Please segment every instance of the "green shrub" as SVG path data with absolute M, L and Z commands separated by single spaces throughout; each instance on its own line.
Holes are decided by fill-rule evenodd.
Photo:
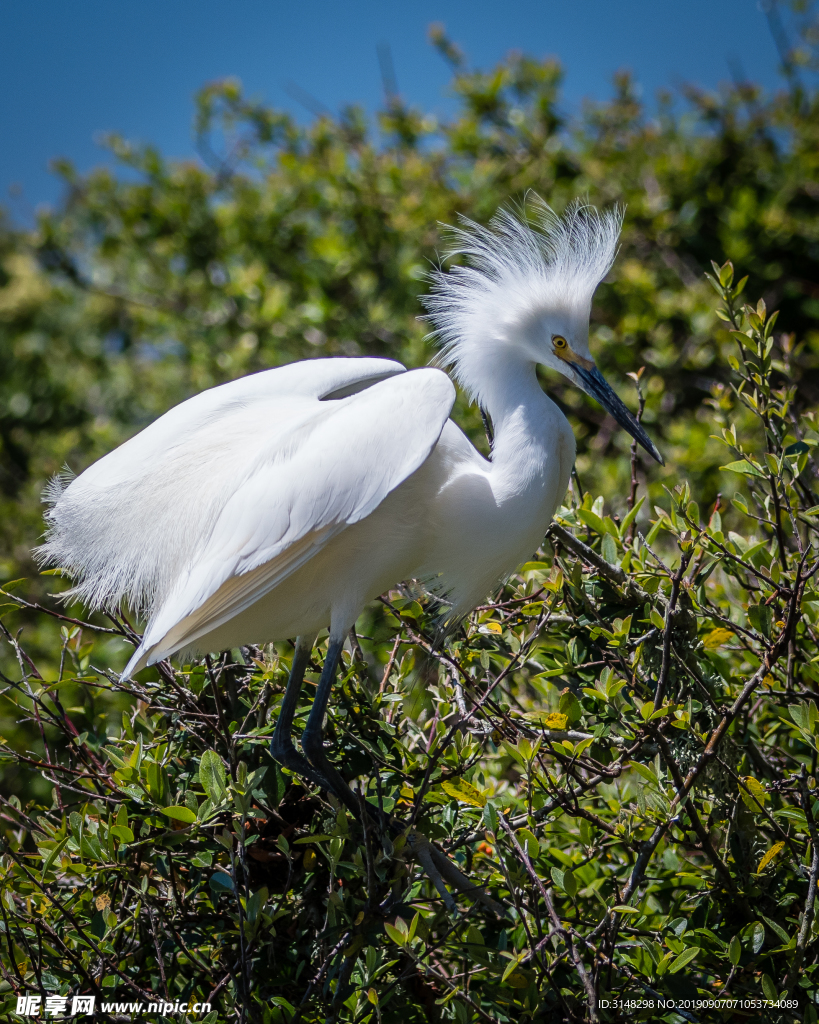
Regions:
M 819 863 L 816 805 L 819 512 L 815 491 L 816 417 L 801 409 L 792 380 L 802 349 L 763 307 L 744 306 L 727 263 L 711 278 L 736 345 L 731 386 L 713 406 L 726 466 L 738 484 L 733 499 L 701 507 L 687 482 L 669 491 L 645 535 L 635 526 L 643 497 L 619 520 L 587 492 L 560 510 L 542 551 L 440 649 L 424 601 L 395 590 L 366 612 L 335 692 L 326 727 L 337 759 L 367 799 L 435 842 L 504 905 L 503 917 L 462 895 L 453 916 L 407 850 L 406 837 L 384 837 L 274 765 L 266 751 L 287 675 L 289 647 L 248 648 L 123 684 L 105 665 L 106 634 L 85 622 L 65 623 L 59 672 L 43 672 L 9 631 L 20 669 L 5 693 L 42 735 L 41 759 L 2 748 L 3 756 L 42 772 L 52 786 L 49 802 L 3 801 L 7 829 L 2 860 L 3 970 L 7 992 L 94 994 L 99 1001 L 209 1002 L 218 1018 L 267 1021 L 621 1020 L 597 1000 L 785 999 L 778 1019 L 815 1020 L 817 931 L 814 909 Z M 74 684 L 131 700 L 116 729 L 87 713 L 96 726 L 80 733 L 60 695 Z M 739 408 L 756 424 L 739 441 L 733 428 Z M 127 641 L 134 635 L 122 619 L 107 626 Z

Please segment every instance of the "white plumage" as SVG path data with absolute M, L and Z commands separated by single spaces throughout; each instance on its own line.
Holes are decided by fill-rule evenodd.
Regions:
M 449 273 L 436 273 L 432 293 L 423 300 L 436 326 L 441 343 L 440 364 L 453 366 L 456 378 L 475 401 L 486 406 L 485 391 L 494 384 L 494 376 L 484 365 L 509 356 L 514 360 L 521 347 L 537 362 L 543 362 L 545 333 L 558 334 L 570 340 L 576 353 L 589 359 L 588 330 L 592 295 L 615 259 L 623 212 L 619 207 L 603 214 L 575 200 L 561 218 L 536 196 L 528 204 L 536 227 L 501 209 L 486 228 L 463 218 L 461 228 L 449 228 L 450 245 L 447 256 L 466 255 L 468 264 L 455 266 Z
M 332 638 L 343 638 L 367 601 L 406 578 L 422 579 L 448 603 L 450 618 L 462 617 L 537 547 L 568 484 L 575 448 L 569 423 L 536 382 L 536 363 L 551 365 L 597 397 L 658 458 L 657 451 L 593 366 L 588 349 L 588 319 L 592 293 L 614 258 L 621 217 L 574 206 L 561 218 L 540 204 L 535 229 L 504 212 L 486 229 L 468 223 L 454 235 L 469 264 L 438 275 L 426 305 L 443 341 L 442 359 L 454 365 L 456 377 L 492 419 L 495 438 L 491 461 L 484 458 L 448 417 L 456 394 L 448 376 L 437 368 L 406 371 L 400 364 L 384 359 L 318 359 L 269 370 L 211 389 L 181 404 L 69 483 L 52 484 L 46 543 L 38 551 L 42 562 L 63 566 L 76 580 L 75 595 L 95 607 L 114 607 L 124 600 L 148 619 L 143 639 L 124 675 L 179 652 L 208 651 L 304 635 L 329 627 Z

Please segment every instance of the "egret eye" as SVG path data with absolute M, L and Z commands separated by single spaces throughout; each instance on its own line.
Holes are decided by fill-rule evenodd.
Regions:
M 552 340 L 553 340 L 554 349 L 558 352 L 566 350 L 568 346 L 567 340 L 563 336 L 555 335 Z

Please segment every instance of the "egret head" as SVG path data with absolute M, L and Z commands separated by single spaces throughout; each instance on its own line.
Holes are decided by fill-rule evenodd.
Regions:
M 486 228 L 463 218 L 461 228 L 451 229 L 452 244 L 447 255 L 462 254 L 468 263 L 435 273 L 432 291 L 424 301 L 442 344 L 441 361 L 451 365 L 461 385 L 481 406 L 497 372 L 497 360 L 541 364 L 559 372 L 598 401 L 659 463 L 663 460 L 650 438 L 597 369 L 589 349 L 589 318 L 593 293 L 612 265 L 616 253 L 623 215 L 620 207 L 602 213 L 575 200 L 560 217 L 538 197 L 529 201 L 526 218 L 501 209 Z

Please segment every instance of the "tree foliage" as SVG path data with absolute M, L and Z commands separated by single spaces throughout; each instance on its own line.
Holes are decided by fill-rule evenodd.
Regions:
M 130 173 L 78 176 L 65 165 L 66 202 L 31 234 L 3 232 L 0 346 L 10 370 L 0 385 L 6 575 L 33 577 L 3 588 L 4 769 L 0 968 L 6 993 L 92 993 L 101 1001 L 213 1002 L 219 1018 L 247 1021 L 627 1020 L 650 1000 L 768 1000 L 758 1019 L 816 1021 L 819 843 L 815 821 L 819 522 L 815 457 L 818 336 L 817 95 L 801 87 L 767 98 L 749 84 L 662 101 L 655 116 L 644 111 L 628 78 L 618 78 L 614 98 L 567 124 L 559 114 L 559 66 L 514 55 L 488 74 L 469 70 L 449 39 L 436 40 L 453 67 L 460 112 L 444 125 L 392 99 L 374 132 L 357 109 L 298 128 L 288 117 L 246 100 L 235 82 L 212 84 L 200 94 L 195 125 L 202 163 L 178 164 L 113 138 L 111 149 Z M 591 348 L 612 381 L 631 373 L 641 414 L 668 463 L 650 472 L 592 403 L 557 380 L 543 381 L 565 406 L 579 439 L 578 475 L 540 551 L 442 647 L 424 596 L 411 587 L 393 591 L 365 611 L 346 659 L 326 725 L 336 759 L 363 797 L 405 824 L 401 836 L 382 835 L 275 765 L 266 753 L 293 650 L 288 644 L 226 652 L 187 666 L 161 665 L 124 684 L 116 676 L 136 635 L 125 615 L 88 621 L 47 594 L 65 586 L 58 576 L 34 576 L 26 553 L 39 532 L 38 490 L 64 462 L 78 470 L 183 397 L 226 379 L 308 355 L 380 353 L 417 365 L 431 355 L 417 301 L 446 223 L 463 213 L 481 221 L 531 187 L 559 208 L 575 195 L 629 204 L 622 253 L 595 303 Z M 411 855 L 407 834 L 435 842 L 505 908 L 502 913 L 462 896 L 453 915 Z M 666 1011 L 665 1020 L 711 1019 L 709 1008 Z M 462 403 L 456 414 L 478 440 L 480 416 Z

